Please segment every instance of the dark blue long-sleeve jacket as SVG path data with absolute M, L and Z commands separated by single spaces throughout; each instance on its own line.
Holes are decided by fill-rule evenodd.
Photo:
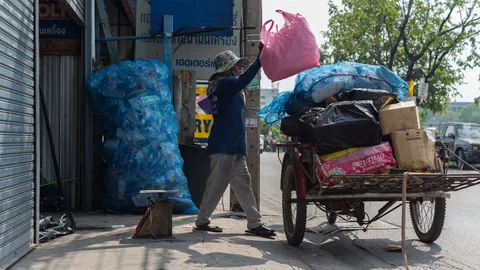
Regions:
M 246 138 L 245 113 L 245 106 L 241 91 L 252 81 L 262 66 L 258 57 L 240 76 L 232 76 L 222 79 L 213 93 L 210 97 L 212 105 L 212 112 L 214 120 L 208 140 L 208 150 L 209 154 L 247 155 Z

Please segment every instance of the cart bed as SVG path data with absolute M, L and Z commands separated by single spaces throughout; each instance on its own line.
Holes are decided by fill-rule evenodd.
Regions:
M 339 195 L 372 193 L 387 194 L 402 194 L 403 174 L 377 175 L 340 175 L 332 176 L 322 182 L 330 184 L 319 184 L 316 189 L 321 191 L 322 195 Z M 430 174 L 410 173 L 408 177 L 407 188 L 407 193 L 432 193 L 457 191 L 480 184 L 480 174 Z

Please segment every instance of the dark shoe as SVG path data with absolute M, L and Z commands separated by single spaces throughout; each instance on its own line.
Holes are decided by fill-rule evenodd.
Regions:
M 198 225 L 196 226 L 196 230 L 203 231 L 214 232 L 219 233 L 223 232 L 223 229 L 219 227 L 215 226 L 210 226 L 207 224 L 205 225 Z
M 276 235 L 275 231 L 269 228 L 262 224 L 258 227 L 254 229 L 248 230 L 246 232 L 259 236 L 266 237 L 271 237 L 276 236 Z

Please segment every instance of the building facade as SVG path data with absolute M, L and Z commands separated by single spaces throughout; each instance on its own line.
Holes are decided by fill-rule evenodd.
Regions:
M 279 89 L 277 88 L 272 88 L 268 89 L 261 89 L 260 92 L 260 108 L 262 108 L 270 104 L 273 100 L 279 93 Z
M 472 102 L 451 102 L 450 105 L 450 111 L 457 113 L 458 113 L 464 108 L 474 103 Z

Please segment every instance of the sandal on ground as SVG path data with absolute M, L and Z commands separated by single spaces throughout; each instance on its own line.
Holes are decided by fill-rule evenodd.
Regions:
M 200 231 L 215 232 L 219 233 L 223 232 L 223 229 L 219 227 L 215 226 L 203 225 L 197 225 L 195 229 Z
M 276 236 L 276 235 L 275 231 L 263 225 L 260 226 L 254 229 L 247 230 L 246 232 L 249 233 L 259 236 L 266 237 L 271 237 Z

